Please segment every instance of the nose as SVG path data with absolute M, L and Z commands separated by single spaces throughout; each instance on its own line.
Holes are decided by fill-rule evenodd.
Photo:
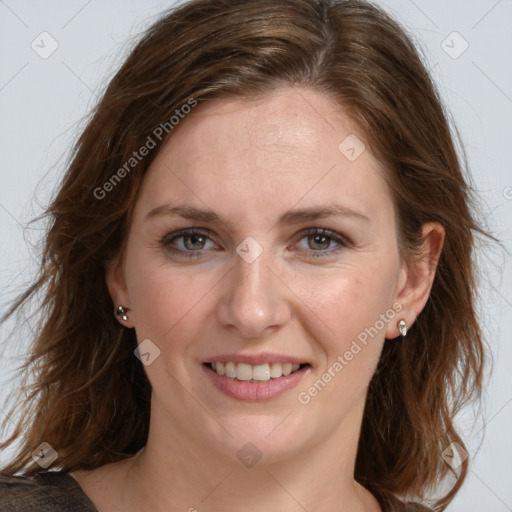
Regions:
M 264 251 L 257 259 L 249 263 L 237 255 L 234 259 L 234 268 L 228 273 L 222 297 L 217 306 L 217 317 L 219 321 L 225 328 L 235 332 L 237 336 L 246 339 L 253 339 L 262 338 L 284 326 L 291 316 L 289 302 L 286 298 L 288 290 L 279 278 L 265 250 Z

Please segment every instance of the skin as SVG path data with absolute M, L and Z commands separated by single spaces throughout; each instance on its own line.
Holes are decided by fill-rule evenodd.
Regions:
M 148 338 L 160 349 L 160 355 L 145 368 L 153 389 L 148 445 L 136 457 L 88 472 L 79 471 L 72 474 L 100 511 L 238 511 L 280 510 L 286 512 L 381 511 L 376 499 L 353 479 L 359 434 L 368 386 L 385 343 L 400 343 L 397 322 L 402 317 L 410 329 L 428 298 L 444 236 L 440 224 L 424 225 L 423 256 L 406 265 L 399 258 L 394 205 L 381 168 L 357 126 L 341 108 L 321 93 L 304 88 L 282 88 L 261 99 L 218 99 L 199 106 L 188 115 L 152 163 L 135 206 L 125 252 L 109 266 L 107 281 L 114 304 L 130 308 L 124 326 L 135 328 L 139 342 Z M 300 357 L 311 365 L 297 387 L 265 402 L 245 402 L 223 395 L 208 379 L 201 364 L 213 356 L 228 353 L 255 353 L 272 352 Z M 308 404 L 298 403 L 298 394 L 313 385 L 351 345 L 358 335 L 398 304 L 401 309 Z M 284 225 L 277 224 L 278 217 L 292 209 L 325 206 L 333 202 L 358 212 L 366 218 L 345 215 Z M 227 221 L 209 224 L 166 214 L 146 215 L 161 205 L 177 203 L 214 210 Z M 192 227 L 209 230 L 204 242 L 182 237 L 171 244 L 175 251 L 162 247 L 161 240 L 170 233 Z M 368 148 L 353 162 L 340 152 L 338 145 L 353 132 Z M 247 263 L 235 250 L 250 235 L 264 250 L 253 262 Z M 251 468 L 242 465 L 236 454 L 248 441 L 255 445 L 262 458 Z M 329 229 L 349 240 L 346 245 L 305 235 L 303 230 L 316 227 Z M 182 254 L 201 250 L 201 256 L 189 260 Z

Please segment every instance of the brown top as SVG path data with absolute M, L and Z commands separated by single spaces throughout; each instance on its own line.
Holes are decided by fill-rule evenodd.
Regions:
M 82 490 L 77 481 L 66 472 L 49 471 L 32 476 L 8 476 L 0 475 L 0 512 L 99 512 L 87 496 Z M 382 490 L 372 490 L 371 491 L 379 502 L 383 512 L 430 512 L 430 510 L 420 505 L 411 503 L 404 504 L 390 493 Z
M 65 472 L 44 472 L 32 477 L 18 476 L 8 476 L 0 475 L 0 512 L 99 512 L 83 491 L 75 479 Z

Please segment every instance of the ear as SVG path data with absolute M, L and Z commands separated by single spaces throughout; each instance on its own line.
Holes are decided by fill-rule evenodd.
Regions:
M 134 327 L 133 314 L 129 295 L 126 284 L 124 273 L 123 259 L 119 257 L 108 262 L 106 266 L 106 282 L 115 310 L 120 305 L 131 311 L 127 313 L 128 319 L 121 322 L 123 326 L 131 328 Z
M 445 231 L 442 225 L 437 222 L 430 222 L 423 225 L 422 230 L 422 243 L 419 253 L 414 255 L 409 263 L 405 263 L 400 271 L 395 302 L 402 304 L 402 311 L 396 316 L 397 322 L 389 322 L 386 331 L 386 338 L 393 339 L 400 335 L 397 324 L 400 319 L 404 319 L 409 330 L 427 303 L 435 276 L 438 263 L 444 243 Z

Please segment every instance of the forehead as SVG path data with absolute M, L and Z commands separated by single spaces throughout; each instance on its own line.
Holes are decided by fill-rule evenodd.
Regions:
M 210 100 L 196 108 L 180 125 L 181 137 L 177 132 L 175 137 L 170 140 L 169 149 L 187 139 L 190 144 L 199 143 L 199 148 L 204 142 L 201 137 L 206 134 L 210 137 L 215 137 L 222 148 L 231 142 L 233 151 L 242 144 L 254 150 L 291 150 L 294 154 L 337 149 L 336 142 L 340 135 L 360 131 L 356 124 L 339 105 L 323 94 L 307 88 L 291 87 L 284 87 L 257 99 L 234 97 Z
M 288 87 L 258 99 L 231 98 L 213 99 L 199 105 L 181 121 L 176 131 L 160 151 L 146 176 L 141 199 L 146 209 L 155 207 L 157 203 L 190 199 L 198 206 L 226 207 L 239 201 L 244 204 L 246 210 L 268 208 L 290 208 L 301 200 L 301 206 L 343 200 L 345 206 L 365 208 L 368 213 L 382 208 L 391 201 L 381 166 L 367 148 L 358 155 L 365 146 L 364 136 L 358 126 L 342 108 L 325 95 L 308 89 Z M 355 148 L 356 159 L 346 150 Z

